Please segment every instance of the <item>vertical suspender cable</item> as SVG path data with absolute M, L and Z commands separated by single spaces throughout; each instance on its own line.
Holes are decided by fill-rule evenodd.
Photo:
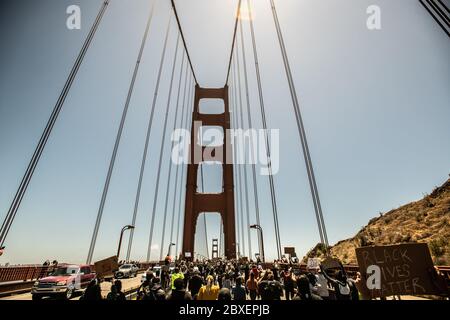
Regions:
M 107 175 L 103 189 L 102 195 L 98 211 L 94 229 L 87 258 L 87 264 L 91 264 L 101 221 L 107 196 L 111 179 L 115 164 L 117 154 L 120 143 L 125 122 L 134 88 L 135 83 L 144 49 L 146 43 L 151 22 L 153 15 L 155 2 L 153 2 L 142 41 L 129 88 L 120 123 L 115 142 L 111 158 Z
M 192 120 L 193 112 L 194 98 L 195 94 L 192 90 L 194 87 L 194 82 L 195 78 L 191 77 L 187 104 L 188 106 L 187 110 L 188 112 L 187 121 L 185 126 L 188 132 L 188 137 L 190 138 L 190 133 L 192 129 Z M 183 213 L 183 224 L 180 226 L 180 220 L 182 209 L 180 204 L 185 203 L 186 195 L 187 173 L 187 169 L 185 176 L 184 173 L 185 169 L 188 165 L 183 165 L 182 170 L 182 180 L 181 182 L 184 187 L 184 201 L 181 201 L 181 191 L 180 191 L 179 214 L 178 220 L 179 230 L 177 234 L 177 244 L 178 242 L 178 238 L 184 227 L 184 223 L 185 216 Z M 188 155 L 187 159 L 189 160 L 190 156 Z M 185 177 L 183 178 L 183 174 Z M 194 91 L 195 93 L 195 88 Z
M 162 71 L 164 64 L 168 38 L 170 30 L 171 20 L 170 18 L 166 30 L 166 34 L 163 47 L 157 79 L 156 85 L 154 90 L 154 94 L 147 128 L 146 138 L 144 148 L 141 164 L 141 171 L 144 172 L 147 155 L 148 151 L 148 147 L 151 133 L 155 109 L 157 101 L 159 88 L 161 79 Z M 147 259 L 149 260 L 149 253 L 148 251 Z
M 159 191 L 159 186 L 161 169 L 162 161 L 162 149 L 164 144 L 162 142 L 159 155 L 159 161 L 157 171 L 157 179 L 155 184 L 155 188 L 151 218 L 151 222 L 150 229 L 148 245 L 147 257 L 147 261 L 150 261 L 152 242 L 153 238 L 154 224 L 156 211 L 156 207 Z M 165 37 L 163 53 L 161 57 L 161 63 L 158 76 L 157 88 L 155 90 L 155 94 L 153 102 L 152 113 L 151 120 L 153 120 L 153 116 L 157 99 L 158 92 L 162 70 L 163 68 L 166 54 L 167 44 L 171 26 L 172 16 L 170 16 L 166 32 L 166 37 Z M 150 132 L 148 132 L 146 143 L 146 147 L 148 147 L 149 137 Z M 167 111 L 168 113 L 167 107 L 166 112 L 166 119 L 167 117 Z M 164 128 L 163 133 L 164 133 L 166 128 Z M 151 128 L 151 126 L 148 127 Z
M 275 230 L 276 241 L 277 245 L 278 257 L 280 259 L 282 255 L 280 235 L 278 217 L 276 197 L 274 185 L 272 168 L 271 161 L 271 156 L 269 140 L 267 129 L 267 125 L 263 93 L 261 79 L 257 49 L 255 33 L 253 24 L 253 20 L 252 7 L 251 0 L 247 0 L 249 15 L 250 19 L 249 20 L 251 32 L 253 49 L 255 64 L 256 73 L 257 79 L 261 113 L 263 126 L 265 134 L 265 140 L 268 163 L 269 179 L 272 206 L 274 222 Z
M 236 196 L 236 208 L 237 216 L 236 223 L 238 235 L 239 251 L 240 255 L 244 251 L 243 248 L 244 236 L 242 224 L 243 209 L 242 202 L 242 188 L 241 179 L 240 168 L 237 164 L 238 156 L 238 147 L 235 142 L 234 147 L 234 158 L 233 156 L 235 167 L 235 172 L 237 185 L 235 189 L 238 192 L 235 192 Z M 236 130 L 238 126 L 237 123 L 237 108 L 238 102 L 236 74 L 235 60 L 233 59 L 232 75 L 233 79 L 233 98 L 234 96 L 232 115 L 232 122 L 233 126 Z
M 172 214 L 170 232 L 170 243 L 173 243 L 173 235 L 175 219 L 175 209 L 176 197 L 178 189 L 179 167 L 180 166 L 176 165 L 175 180 L 173 197 L 172 204 L 172 211 L 171 209 Z M 184 70 L 185 54 L 183 53 L 182 63 L 181 65 L 179 82 L 178 87 L 178 92 L 177 96 L 176 109 L 178 110 L 179 108 L 182 83 Z M 181 111 L 180 128 L 184 120 L 184 114 L 186 107 L 183 103 Z M 175 117 L 174 124 L 172 133 L 173 131 L 174 133 L 177 128 L 178 114 L 180 113 L 177 112 Z M 167 185 L 167 193 L 169 192 L 170 182 L 170 170 L 169 173 L 169 177 Z M 185 73 L 185 86 L 186 88 L 187 76 L 187 70 Z M 171 151 L 174 147 L 174 142 L 173 140 Z
M 39 141 L 15 195 L 0 229 L 0 247 L 3 247 L 5 241 L 27 189 L 48 140 L 69 92 L 92 41 L 97 31 L 101 21 L 109 4 L 110 0 L 105 0 L 102 5 L 79 53 L 71 70 L 53 110 Z
M 165 142 L 167 126 L 170 107 L 172 99 L 173 85 L 178 55 L 179 41 L 180 36 L 178 32 L 178 37 L 176 42 L 176 46 L 172 69 L 171 77 L 166 110 L 164 124 L 161 141 L 160 158 L 160 165 L 159 170 L 161 170 L 162 160 L 164 154 L 165 146 Z M 165 236 L 167 217 L 167 209 L 169 193 L 168 190 L 166 192 L 165 203 L 162 236 L 160 246 L 160 261 L 162 261 L 163 255 Z M 170 182 L 171 168 L 173 167 L 169 161 L 169 172 L 168 183 Z M 156 186 L 159 190 L 159 182 Z M 155 198 L 155 202 L 157 202 L 157 198 Z M 175 110 L 175 114 L 176 112 L 179 110 Z
M 251 225 L 250 220 L 249 197 L 248 187 L 247 170 L 247 163 L 243 163 L 243 167 L 244 183 L 246 203 L 246 216 L 247 224 L 246 233 L 248 238 L 249 258 L 253 257 L 252 256 L 250 225 Z M 242 99 L 241 97 L 240 108 L 240 116 L 242 129 L 244 130 L 244 121 L 243 108 Z M 238 63 L 239 82 L 240 86 L 240 91 L 239 89 L 240 96 L 242 96 L 241 87 L 241 78 L 240 63 Z M 242 23 L 240 18 L 239 22 L 240 24 L 241 38 L 241 42 L 243 45 L 243 38 Z M 239 51 L 235 54 L 239 57 L 239 52 Z M 247 96 L 247 105 L 248 103 L 248 93 Z M 244 151 L 244 157 L 246 154 Z M 244 53 L 246 51 L 241 51 Z M 251 127 L 248 128 L 251 130 Z M 238 47 L 235 48 L 238 49 Z M 251 142 L 250 145 L 251 148 Z
M 223 234 L 223 222 L 221 216 L 220 219 L 220 223 L 219 240 L 218 250 L 219 252 L 219 257 L 222 257 L 222 250 Z
M 245 171 L 243 169 L 244 164 L 239 163 L 238 162 L 239 174 L 239 183 L 241 191 L 241 222 L 242 244 L 243 248 L 242 250 L 245 256 L 246 248 L 245 243 L 244 220 L 244 210 L 243 205 L 244 199 L 244 195 L 242 192 L 242 188 L 243 180 L 242 173 L 245 177 L 245 184 L 244 182 L 245 196 L 246 208 L 248 209 L 248 188 L 247 188 Z M 238 108 L 240 110 L 242 116 L 242 107 L 243 109 L 242 96 L 241 73 L 240 69 L 239 46 L 236 38 L 236 53 L 237 71 L 237 77 L 238 81 L 237 83 L 238 87 L 239 103 L 237 103 L 234 111 L 236 124 L 236 129 L 243 129 L 243 122 L 240 128 Z M 242 145 L 240 148 L 238 144 L 239 156 L 245 156 L 244 150 Z M 248 216 L 248 210 L 247 211 Z
M 206 256 L 209 260 L 209 253 L 208 242 L 207 229 L 206 212 L 202 214 L 204 218 L 203 220 L 204 222 L 205 234 L 206 252 Z M 200 166 L 201 173 L 201 177 L 202 193 L 206 192 L 205 191 L 204 176 L 203 168 L 203 165 Z
M 319 195 L 314 172 L 311 158 L 306 135 L 305 129 L 302 118 L 299 103 L 298 97 L 295 86 L 284 40 L 283 37 L 279 20 L 275 5 L 274 0 L 270 0 L 272 11 L 282 55 L 291 95 L 299 133 L 301 140 L 310 187 L 313 199 L 316 216 L 318 222 L 319 232 L 321 236 L 321 240 L 326 246 L 328 249 L 329 244 L 322 211 Z
M 249 87 L 248 78 L 247 65 L 245 44 L 243 28 L 241 20 L 240 22 L 241 40 L 241 46 L 243 58 L 244 77 L 246 96 L 246 107 L 247 112 L 248 126 L 250 130 L 250 156 L 252 169 L 253 187 L 254 196 L 255 204 L 256 222 L 260 227 L 261 223 L 260 221 L 259 202 L 256 174 L 256 158 L 255 151 L 253 146 L 256 139 L 253 135 L 253 126 L 250 105 Z M 259 252 L 262 253 L 261 240 L 261 235 L 258 231 L 258 244 Z
M 139 68 L 148 36 L 153 16 L 154 10 L 155 2 L 153 2 L 149 16 L 147 22 L 145 31 L 142 39 L 141 44 L 140 50 L 137 58 L 135 67 L 128 93 L 125 105 L 125 109 L 128 110 L 134 88 L 135 83 Z M 100 206 L 99 212 L 100 220 L 103 212 L 105 201 L 109 186 L 109 181 L 107 187 L 105 184 L 104 193 L 104 198 L 102 195 L 102 200 Z M 131 244 L 133 240 L 134 229 L 130 229 L 130 235 L 128 249 L 126 259 L 128 261 L 130 257 Z M 136 221 L 137 209 L 137 205 L 135 205 L 131 225 L 135 226 Z M 88 262 L 91 262 L 93 251 L 95 246 L 94 242 L 92 249 L 92 253 L 90 250 L 88 257 Z M 113 168 L 115 161 L 115 157 L 117 150 L 113 153 L 113 158 L 110 165 Z M 122 118 L 123 122 L 119 128 L 123 128 L 123 124 L 126 118 L 126 114 Z M 98 230 L 99 226 L 96 225 L 95 231 L 95 237 L 97 237 Z M 121 133 L 118 135 L 118 139 L 117 147 L 120 141 Z M 140 186 L 137 192 L 137 194 L 140 194 Z M 140 176 L 140 181 L 142 180 L 142 176 Z M 111 173 L 112 175 L 112 168 Z
M 180 188 L 178 196 L 178 204 L 177 217 L 176 240 L 175 242 L 176 252 L 177 257 L 179 254 L 178 247 L 179 249 L 179 235 L 181 215 L 182 206 L 182 197 L 183 191 L 184 171 L 185 167 L 186 166 L 182 165 L 180 180 Z M 185 116 L 183 121 L 181 125 L 181 129 L 186 128 L 189 114 L 188 115 L 190 108 L 188 107 L 189 101 L 186 105 L 186 93 L 187 93 L 186 89 L 188 82 L 188 69 L 186 69 L 186 73 L 185 84 L 183 95 L 183 106 L 185 106 L 186 115 Z M 192 78 L 190 78 L 189 81 L 189 94 L 191 90 Z M 176 166 L 179 167 L 180 165 Z M 178 157 L 179 160 L 179 154 Z M 175 206 L 174 209 L 175 211 Z

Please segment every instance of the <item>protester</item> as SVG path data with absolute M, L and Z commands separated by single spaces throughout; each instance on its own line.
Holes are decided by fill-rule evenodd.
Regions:
M 282 274 L 282 278 L 284 287 L 285 296 L 286 300 L 290 300 L 291 296 L 295 295 L 294 294 L 294 280 L 292 276 L 291 271 L 288 269 L 290 268 L 286 266 Z
M 321 269 L 323 276 L 334 286 L 336 300 L 359 300 L 359 294 L 354 281 L 349 281 L 344 271 L 342 265 L 340 270 L 337 272 L 335 278 L 330 277 L 325 270 Z
M 106 299 L 108 300 L 119 301 L 126 301 L 126 297 L 124 293 L 122 291 L 122 283 L 120 280 L 116 280 L 112 286 L 111 285 L 111 290 L 108 294 Z
M 238 301 L 242 301 L 246 300 L 246 293 L 245 289 L 242 285 L 243 279 L 242 277 L 238 277 L 237 279 L 236 277 L 236 284 L 232 289 L 232 295 L 234 300 Z
M 232 299 L 231 293 L 229 289 L 227 288 L 221 288 L 218 294 L 218 299 L 216 300 L 223 301 L 231 301 Z
M 175 289 L 175 285 L 174 284 L 175 280 L 180 279 L 183 281 L 183 287 L 184 285 L 184 274 L 181 272 L 180 271 L 179 267 L 175 267 L 174 272 L 171 276 L 171 289 L 173 290 Z
M 101 288 L 100 287 L 98 279 L 93 279 L 88 285 L 84 293 L 80 299 L 80 300 L 89 301 L 97 301 L 102 300 Z
M 218 296 L 218 293 L 220 289 L 219 286 L 218 286 L 214 284 L 214 279 L 212 275 L 208 275 L 206 281 L 206 285 L 202 286 L 199 291 L 197 300 L 217 300 Z
M 317 300 L 321 300 L 323 299 L 319 296 L 311 292 L 310 286 L 310 282 L 307 276 L 303 275 L 302 275 L 297 278 L 297 286 L 298 290 L 296 296 L 292 299 L 295 300 L 302 300 L 306 301 Z
M 171 292 L 171 293 L 167 298 L 168 301 L 187 301 L 192 300 L 192 296 L 189 292 L 185 290 L 183 278 L 176 278 L 173 283 L 174 290 L 173 288 Z
M 251 272 L 250 275 L 250 279 L 247 280 L 246 287 L 249 293 L 250 297 L 251 300 L 255 301 L 258 294 L 258 283 L 255 276 L 255 273 Z
M 203 279 L 200 275 L 199 269 L 198 267 L 194 267 L 193 272 L 193 276 L 189 279 L 188 286 L 189 289 L 194 300 L 195 298 L 196 300 L 199 291 L 203 284 Z
M 143 283 L 142 283 L 138 289 L 137 294 L 137 299 L 140 300 L 144 298 L 148 293 L 150 290 L 152 286 L 152 279 L 154 278 L 154 274 L 151 270 L 146 273 L 146 277 Z
M 315 283 L 311 283 L 311 289 L 312 293 L 319 295 L 323 300 L 328 300 L 330 299 L 330 295 L 328 287 L 328 282 L 326 278 L 324 276 L 320 268 L 316 268 L 316 273 L 314 276 L 316 279 Z
M 150 287 L 146 290 L 145 295 L 140 299 L 147 301 L 162 301 L 166 300 L 166 294 L 161 285 L 161 282 L 159 277 L 153 277 L 151 281 Z
M 230 279 L 230 275 L 229 273 L 225 273 L 223 283 L 222 281 L 221 287 L 223 288 L 227 288 L 225 289 L 231 290 L 232 286 L 231 280 Z
M 261 296 L 261 300 L 281 300 L 281 296 L 283 295 L 283 288 L 280 282 L 275 280 L 274 279 L 273 273 L 270 271 L 266 271 L 262 277 L 262 279 L 258 284 L 258 291 Z

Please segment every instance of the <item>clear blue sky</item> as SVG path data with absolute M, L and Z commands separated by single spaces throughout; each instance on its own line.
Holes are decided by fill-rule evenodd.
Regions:
M 303 113 L 331 244 L 353 235 L 375 215 L 419 198 L 447 179 L 450 172 L 450 59 L 450 41 L 417 0 L 283 0 L 277 0 L 277 5 Z M 71 90 L 7 240 L 7 251 L 0 259 L 0 263 L 39 263 L 46 259 L 82 263 L 86 257 L 109 160 L 151 1 L 146 0 L 112 1 Z M 31 1 L 3 0 L 0 5 L 0 164 L 0 219 L 4 217 L 60 91 L 102 1 L 49 0 Z M 255 24 L 269 127 L 281 130 L 281 170 L 275 177 L 280 219 L 282 246 L 295 246 L 300 256 L 317 243 L 319 239 L 292 107 L 268 0 L 255 1 Z M 170 12 L 169 1 L 159 0 L 142 63 L 130 109 L 93 260 L 111 256 L 115 252 L 120 228 L 131 221 L 132 212 L 146 125 L 153 94 L 165 28 Z M 201 0 L 178 0 L 179 13 L 200 85 L 211 87 L 224 85 L 237 1 Z M 171 33 L 152 135 L 132 258 L 145 260 L 163 117 L 176 36 L 175 27 Z M 267 257 L 272 258 L 276 254 L 267 177 L 258 177 Z M 256 128 L 261 127 L 253 62 L 251 56 L 248 27 L 245 23 L 250 76 L 252 110 Z M 82 30 L 72 32 L 66 28 L 66 7 L 76 3 L 82 8 Z M 369 31 L 366 27 L 366 8 L 372 4 L 380 5 L 382 12 L 382 31 Z M 163 190 L 160 194 L 156 224 L 155 243 L 159 245 L 164 197 Z M 209 238 L 218 237 L 219 228 L 217 216 L 208 216 Z M 167 156 L 163 166 L 163 182 L 170 163 Z M 256 252 L 256 235 L 253 235 L 253 252 Z M 160 256 L 156 249 L 151 258 Z M 172 105 L 170 120 L 174 116 Z

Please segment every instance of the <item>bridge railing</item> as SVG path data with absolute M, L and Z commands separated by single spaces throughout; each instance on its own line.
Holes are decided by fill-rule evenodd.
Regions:
M 30 281 L 42 278 L 48 275 L 49 271 L 50 271 L 51 267 L 47 266 L 37 265 L 27 265 L 25 266 L 4 266 L 0 267 L 0 283 L 20 281 Z

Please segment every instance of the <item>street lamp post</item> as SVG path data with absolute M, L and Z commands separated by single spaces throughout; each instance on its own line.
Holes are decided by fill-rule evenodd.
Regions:
M 171 247 L 175 245 L 175 243 L 170 243 L 168 250 L 167 256 L 170 257 L 171 249 Z
M 265 262 L 264 244 L 263 235 L 263 230 L 261 226 L 256 224 L 250 226 L 250 229 L 254 229 L 259 230 L 260 234 L 261 242 L 261 248 L 262 262 Z
M 117 254 L 117 259 L 119 259 L 121 247 L 122 242 L 123 234 L 126 230 L 133 229 L 135 228 L 135 226 L 129 225 L 125 226 L 124 226 L 121 231 L 120 236 L 118 247 Z

